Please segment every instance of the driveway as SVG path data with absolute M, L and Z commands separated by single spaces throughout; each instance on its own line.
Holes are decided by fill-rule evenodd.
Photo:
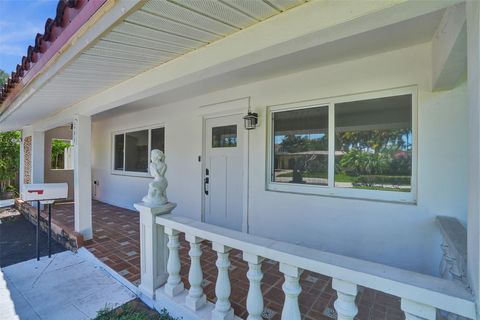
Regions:
M 2 320 L 26 319 L 45 320 L 81 320 L 95 318 L 97 311 L 107 306 L 113 307 L 121 305 L 135 298 L 134 294 L 114 279 L 104 270 L 94 265 L 93 261 L 89 260 L 69 251 L 54 254 L 51 259 L 43 256 L 40 261 L 33 259 L 3 268 L 0 273 L 0 312 Z
M 121 305 L 135 298 L 133 293 L 113 278 L 90 259 L 66 250 L 56 242 L 52 240 L 52 258 L 47 258 L 47 238 L 45 233 L 40 233 L 41 253 L 42 258 L 36 262 L 35 233 L 35 227 L 22 216 L 12 210 L 7 214 L 4 208 L 0 214 L 0 288 L 0 320 L 56 320 L 81 320 L 95 318 L 97 311 L 107 306 L 113 307 Z
M 36 229 L 34 225 L 28 221 L 14 209 L 0 208 L 0 267 L 5 267 L 17 263 L 35 258 L 36 258 Z M 47 248 L 47 237 L 46 233 L 42 232 L 40 234 L 40 255 L 43 256 L 48 254 Z M 56 242 L 52 240 L 52 253 L 57 253 L 67 250 Z M 10 213 L 8 218 L 1 218 L 8 215 L 3 213 Z

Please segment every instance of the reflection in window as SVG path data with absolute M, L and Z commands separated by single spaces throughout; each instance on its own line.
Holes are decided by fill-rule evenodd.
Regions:
M 212 127 L 212 148 L 237 147 L 237 125 L 228 125 L 230 126 Z
M 114 169 L 117 170 L 123 170 L 124 168 L 124 134 L 118 134 L 120 135 L 115 135 L 114 142 Z
M 409 192 L 411 188 L 412 162 L 412 95 L 402 95 L 398 96 L 342 103 L 335 104 L 335 187 L 391 191 L 400 191 Z
M 151 150 L 157 149 L 162 151 L 163 153 L 165 150 L 165 128 L 158 128 L 156 129 L 152 129 L 151 132 Z
M 328 107 L 317 107 L 303 109 L 279 112 L 273 113 L 274 135 L 273 166 L 272 181 L 277 182 L 303 184 L 328 185 Z
M 71 140 L 63 139 L 52 139 L 51 148 L 51 169 L 58 170 L 69 170 L 73 169 L 73 145 Z
M 113 170 L 128 172 L 135 172 L 144 173 L 148 172 L 149 157 L 151 150 L 158 149 L 164 152 L 165 142 L 165 128 L 146 129 L 137 131 L 118 134 L 114 136 Z M 149 141 L 150 143 L 150 150 L 149 147 Z
M 142 172 L 148 172 L 148 130 L 140 130 L 142 131 L 131 132 L 125 133 L 125 171 Z

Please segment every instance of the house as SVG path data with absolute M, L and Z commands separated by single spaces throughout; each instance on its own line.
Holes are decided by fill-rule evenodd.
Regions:
M 148 190 L 150 151 L 159 148 L 166 156 L 169 200 L 177 205 L 171 213 L 163 215 L 158 210 L 139 205 L 141 259 L 139 295 L 153 304 L 186 311 L 189 318 L 232 319 L 234 303 L 245 305 L 248 319 L 260 319 L 265 306 L 262 276 L 267 277 L 267 260 L 274 263 L 284 282 L 280 297 L 282 319 L 322 319 L 329 312 L 305 314 L 299 299 L 307 271 L 329 277 L 337 319 L 365 318 L 357 297 L 365 288 L 395 296 L 406 319 L 434 319 L 448 314 L 478 320 L 480 280 L 480 104 L 479 100 L 480 28 L 478 1 L 445 0 L 351 1 L 254 0 L 242 1 L 79 0 L 59 2 L 56 19 L 47 21 L 44 35 L 38 35 L 1 94 L 0 130 L 22 129 L 21 183 L 66 181 L 73 191 L 71 212 L 75 230 L 88 242 L 99 232 L 92 224 L 92 215 L 102 216 L 102 204 L 133 210 Z M 52 138 L 73 140 L 73 171 L 50 170 L 50 144 Z M 228 273 L 231 259 L 248 261 L 248 285 L 243 294 L 230 294 L 241 287 Z M 207 271 L 200 257 L 203 251 L 212 264 L 216 278 L 209 278 L 215 299 L 205 299 L 204 286 Z M 190 290 L 185 290 L 179 275 L 187 271 Z M 203 240 L 212 242 L 208 257 Z M 256 125 L 245 126 L 247 114 Z M 315 291 L 307 292 L 314 299 Z

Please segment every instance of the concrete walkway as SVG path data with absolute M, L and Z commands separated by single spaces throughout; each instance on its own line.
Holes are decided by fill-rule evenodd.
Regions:
M 30 319 L 63 320 L 90 319 L 95 318 L 97 311 L 106 306 L 114 307 L 125 303 L 135 298 L 134 294 L 113 278 L 104 270 L 98 267 L 91 261 L 69 251 L 65 251 L 55 255 L 50 259 L 44 257 L 38 262 L 34 259 L 3 268 L 0 272 L 0 318 L 4 320 L 19 319 L 23 320 Z

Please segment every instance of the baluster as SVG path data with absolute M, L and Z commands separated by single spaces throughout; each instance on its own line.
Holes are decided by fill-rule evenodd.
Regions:
M 334 278 L 332 280 L 332 288 L 337 291 L 337 298 L 334 303 L 334 307 L 337 313 L 337 320 L 353 320 L 358 313 L 358 309 L 355 303 L 356 296 L 358 291 L 357 285 L 353 283 Z
M 203 275 L 200 258 L 202 254 L 202 251 L 200 247 L 200 244 L 203 239 L 190 235 L 186 235 L 186 239 L 190 244 L 189 257 L 190 255 L 191 261 L 188 278 L 191 287 L 186 298 L 186 305 L 192 310 L 196 311 L 206 304 L 206 297 L 203 292 L 202 283 L 203 279 Z
M 262 257 L 244 252 L 243 255 L 243 259 L 248 262 L 249 268 L 247 273 L 247 277 L 249 280 L 249 289 L 247 297 L 246 305 L 248 313 L 247 320 L 261 320 L 263 319 L 261 315 L 263 311 L 264 307 L 263 298 L 261 287 L 261 282 L 263 275 L 261 268 L 263 259 Z
M 217 299 L 214 310 L 212 312 L 212 320 L 230 320 L 234 319 L 234 313 L 230 303 L 229 298 L 231 291 L 231 286 L 229 276 L 229 268 L 230 264 L 228 256 L 231 248 L 214 242 L 212 246 L 217 253 L 218 259 L 217 257 L 216 265 L 218 269 L 218 274 L 215 289 Z
M 436 309 L 433 307 L 407 299 L 403 298 L 401 300 L 401 308 L 403 312 L 404 310 L 406 320 L 436 320 Z
M 301 292 L 301 287 L 299 283 L 299 279 L 301 274 L 303 270 L 297 267 L 283 263 L 280 263 L 280 270 L 284 275 L 285 281 L 282 287 L 285 294 L 285 300 L 282 312 L 281 320 L 300 320 L 301 316 L 298 301 L 298 297 Z
M 169 240 L 167 246 L 169 250 L 169 253 L 167 265 L 168 278 L 165 287 L 165 292 L 168 296 L 173 297 L 179 294 L 184 290 L 184 286 L 180 276 L 180 272 L 181 266 L 179 254 L 179 243 L 178 236 L 179 232 L 170 228 L 165 227 L 165 232 L 168 236 Z

